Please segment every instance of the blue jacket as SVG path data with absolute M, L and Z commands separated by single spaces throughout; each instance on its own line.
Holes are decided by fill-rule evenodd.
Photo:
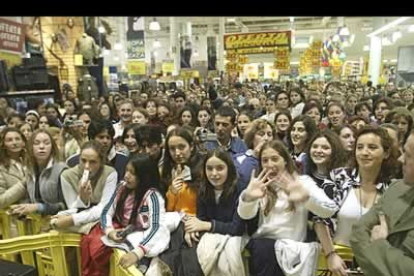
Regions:
M 225 235 L 228 234 L 232 236 L 242 236 L 245 231 L 247 223 L 240 218 L 237 212 L 238 200 L 240 193 L 236 188 L 232 195 L 226 200 L 220 199 L 218 205 L 213 197 L 213 199 L 206 199 L 199 196 L 197 202 L 197 216 L 200 220 L 207 221 L 212 223 L 211 233 L 216 233 Z
M 241 153 L 243 153 L 247 151 L 247 147 L 243 141 L 240 138 L 236 137 L 232 137 L 231 140 L 230 148 L 228 150 L 232 157 L 236 154 Z M 214 150 L 220 147 L 218 142 L 217 140 L 213 140 L 211 141 L 207 141 L 205 144 L 205 146 L 208 151 L 213 150 Z
M 238 189 L 240 192 L 244 190 L 247 186 L 250 181 L 251 175 L 254 168 L 257 172 L 259 168 L 259 162 L 257 158 L 253 155 L 253 151 L 250 149 L 243 153 L 237 154 L 233 156 L 233 162 L 236 168 L 236 170 L 238 174 L 239 179 L 238 184 Z

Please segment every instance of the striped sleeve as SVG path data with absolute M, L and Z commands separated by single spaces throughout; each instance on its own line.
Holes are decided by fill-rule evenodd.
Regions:
M 122 185 L 122 183 L 120 183 L 111 197 L 109 201 L 104 208 L 101 215 L 101 228 L 107 235 L 113 228 L 112 220 L 115 213 L 116 205 L 116 198 L 121 189 Z
M 143 238 L 139 244 L 138 247 L 142 249 L 147 257 L 153 257 L 158 255 L 168 248 L 168 246 L 170 239 L 170 232 L 167 227 L 165 220 L 165 202 L 161 195 L 157 192 L 153 190 L 149 194 L 146 198 L 147 203 L 149 208 L 149 226 L 144 232 Z

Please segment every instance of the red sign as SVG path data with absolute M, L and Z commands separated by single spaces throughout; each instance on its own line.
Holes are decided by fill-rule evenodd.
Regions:
M 21 53 L 22 51 L 23 41 L 24 37 L 22 25 L 23 24 L 0 18 L 0 50 L 6 50 Z

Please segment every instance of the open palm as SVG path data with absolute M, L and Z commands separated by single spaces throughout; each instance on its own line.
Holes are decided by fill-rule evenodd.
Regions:
M 266 194 L 266 186 L 274 180 L 270 179 L 268 179 L 270 172 L 266 172 L 264 169 L 256 178 L 255 175 L 255 170 L 253 170 L 251 175 L 251 179 L 246 190 L 246 197 L 252 201 L 258 199 L 263 198 Z

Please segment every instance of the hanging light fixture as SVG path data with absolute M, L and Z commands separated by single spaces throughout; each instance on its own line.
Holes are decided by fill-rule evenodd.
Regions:
M 156 48 L 157 48 L 161 47 L 161 43 L 160 42 L 158 39 L 155 39 L 153 43 L 153 47 Z
M 149 26 L 149 30 L 155 31 L 159 31 L 161 29 L 160 25 L 156 19 L 155 16 L 152 22 L 150 22 Z
M 392 42 L 395 43 L 398 39 L 402 37 L 402 35 L 401 31 L 398 30 L 398 31 L 393 32 L 392 35 Z
M 340 28 L 339 35 L 342 36 L 349 36 L 350 34 L 348 27 L 344 26 Z

